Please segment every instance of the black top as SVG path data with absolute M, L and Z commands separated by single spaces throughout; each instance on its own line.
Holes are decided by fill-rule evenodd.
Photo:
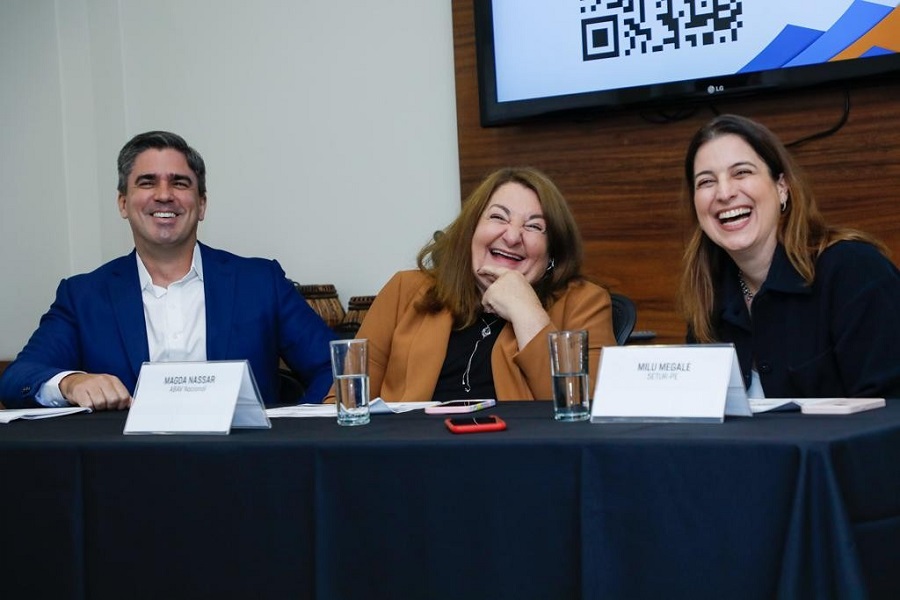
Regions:
M 457 399 L 496 398 L 491 365 L 491 354 L 493 346 L 506 321 L 494 315 L 483 315 L 473 325 L 461 330 L 452 330 L 448 343 L 446 357 L 437 381 L 432 400 L 440 402 Z
M 782 246 L 777 247 L 767 278 L 752 300 L 752 314 L 748 311 L 738 283 L 737 268 L 730 260 L 716 289 L 717 305 L 713 326 L 718 341 L 735 343 L 745 382 L 748 386 L 754 360 L 767 397 L 900 397 L 900 271 L 871 244 L 845 241 L 836 243 L 821 254 L 816 262 L 814 282 L 809 287 L 790 263 Z

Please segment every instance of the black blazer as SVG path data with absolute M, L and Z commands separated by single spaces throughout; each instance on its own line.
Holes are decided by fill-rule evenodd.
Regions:
M 735 343 L 745 381 L 749 387 L 751 366 L 755 362 L 766 397 L 900 397 L 900 271 L 871 244 L 847 241 L 837 243 L 825 250 L 817 260 L 814 283 L 809 287 L 790 263 L 781 244 L 777 248 L 767 278 L 752 301 L 752 319 L 738 285 L 737 266 L 729 259 L 716 291 L 717 305 L 713 325 L 718 341 Z

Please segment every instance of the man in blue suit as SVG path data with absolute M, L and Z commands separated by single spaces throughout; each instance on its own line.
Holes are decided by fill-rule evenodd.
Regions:
M 248 360 L 264 402 L 271 404 L 279 401 L 279 358 L 304 379 L 307 390 L 302 402 L 320 402 L 332 384 L 328 344 L 335 335 L 296 291 L 277 261 L 240 257 L 197 242 L 198 223 L 204 218 L 207 203 L 204 159 L 178 135 L 158 130 L 137 135 L 124 146 L 119 155 L 118 205 L 121 216 L 130 222 L 136 250 L 87 273 L 60 282 L 55 301 L 41 320 L 38 329 L 0 379 L 0 399 L 8 408 L 77 405 L 99 410 L 128 408 L 143 361 Z

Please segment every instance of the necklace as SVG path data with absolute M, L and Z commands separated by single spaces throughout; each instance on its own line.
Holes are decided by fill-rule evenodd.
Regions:
M 462 386 L 467 393 L 471 391 L 470 378 L 470 372 L 472 361 L 481 341 L 482 341 L 492 334 L 491 326 L 497 322 L 498 318 L 493 319 L 489 324 L 482 316 L 480 319 L 485 326 L 480 331 L 481 338 L 476 341 L 472 352 L 467 362 L 467 366 L 462 377 Z
M 738 271 L 738 281 L 740 289 L 747 302 L 751 302 L 755 295 L 749 288 L 743 277 L 742 271 Z

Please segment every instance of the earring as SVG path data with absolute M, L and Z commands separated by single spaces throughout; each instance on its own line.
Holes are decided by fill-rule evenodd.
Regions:
M 784 213 L 786 210 L 787 205 L 787 201 L 786 199 L 782 199 L 780 205 L 780 209 L 781 213 Z
M 551 258 L 548 266 L 546 270 L 548 272 L 555 268 L 555 259 Z

